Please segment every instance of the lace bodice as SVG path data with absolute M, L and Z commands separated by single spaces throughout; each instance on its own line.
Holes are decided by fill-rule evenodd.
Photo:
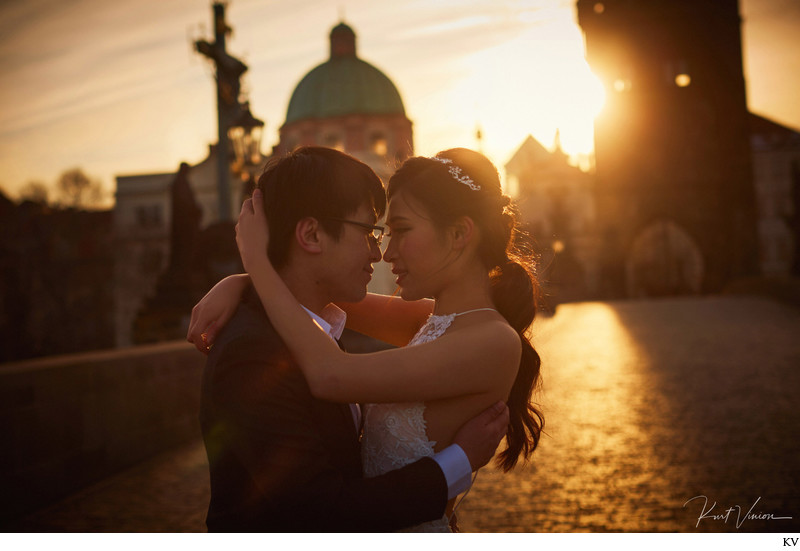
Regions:
M 424 417 L 425 405 L 421 402 L 414 403 L 384 404 L 367 404 L 364 408 L 364 429 L 362 441 L 362 458 L 365 477 L 373 477 L 404 466 L 424 457 L 433 456 L 436 442 L 428 439 Z M 408 347 L 432 341 L 443 335 L 457 314 L 450 314 L 442 316 L 431 315 L 423 326 L 410 342 Z M 441 519 L 421 524 L 406 531 L 434 532 L 449 531 L 449 522 L 446 516 Z

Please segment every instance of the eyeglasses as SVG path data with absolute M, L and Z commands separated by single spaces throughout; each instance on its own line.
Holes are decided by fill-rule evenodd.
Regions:
M 331 220 L 355 225 L 371 232 L 371 235 L 379 247 L 381 246 L 384 235 L 385 229 L 383 226 L 372 225 L 357 221 L 350 220 L 334 217 L 325 217 Z

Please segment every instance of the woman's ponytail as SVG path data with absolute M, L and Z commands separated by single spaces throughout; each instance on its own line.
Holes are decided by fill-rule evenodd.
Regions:
M 539 382 L 540 374 L 540 358 L 525 334 L 534 319 L 536 311 L 536 289 L 534 276 L 523 260 L 508 259 L 503 265 L 495 269 L 491 275 L 492 287 L 492 298 L 496 308 L 519 334 L 522 345 L 522 352 L 518 372 L 509 395 L 508 403 L 510 418 L 506 437 L 507 447 L 500 453 L 497 462 L 506 473 L 515 466 L 520 456 L 526 461 L 537 446 L 544 423 L 543 415 L 531 402 L 532 392 Z
M 496 268 L 491 274 L 492 296 L 495 306 L 517 332 L 523 332 L 532 324 L 535 313 L 535 300 L 532 276 L 526 268 L 518 262 L 509 259 L 503 265 Z

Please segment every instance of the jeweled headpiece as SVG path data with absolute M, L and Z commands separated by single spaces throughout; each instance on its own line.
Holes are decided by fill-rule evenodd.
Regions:
M 444 164 L 448 166 L 448 170 L 452 177 L 459 182 L 467 186 L 473 190 L 477 191 L 481 189 L 481 186 L 475 183 L 470 177 L 463 173 L 463 172 L 459 166 L 453 163 L 451 159 L 436 157 L 431 157 L 431 159 Z

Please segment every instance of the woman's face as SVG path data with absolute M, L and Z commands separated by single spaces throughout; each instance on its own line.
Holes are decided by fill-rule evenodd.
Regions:
M 406 300 L 415 300 L 435 296 L 446 276 L 446 268 L 452 259 L 452 248 L 446 233 L 435 226 L 422 206 L 411 197 L 400 191 L 393 196 L 388 205 L 386 225 L 388 226 L 390 238 L 383 257 L 385 261 L 392 264 L 392 271 L 396 276 L 396 283 L 401 289 L 401 297 Z

